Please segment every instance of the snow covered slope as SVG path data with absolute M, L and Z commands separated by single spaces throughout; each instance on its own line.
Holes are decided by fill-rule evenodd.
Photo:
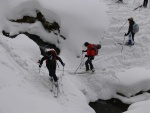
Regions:
M 145 113 L 148 112 L 148 107 L 142 107 L 147 103 L 149 106 L 149 101 L 138 103 L 134 103 L 141 101 L 148 100 L 150 97 L 149 93 L 143 93 L 142 95 L 134 96 L 136 93 L 150 89 L 149 74 L 150 63 L 149 42 L 150 42 L 149 35 L 150 34 L 149 29 L 150 28 L 149 21 L 149 8 L 135 11 L 132 10 L 142 2 L 138 0 L 133 4 L 134 0 L 126 0 L 124 4 L 118 4 L 113 0 L 102 1 L 92 0 L 74 0 L 70 1 L 66 0 L 58 1 L 60 0 L 45 0 L 44 2 L 40 0 L 35 1 L 29 0 L 24 0 L 20 1 L 16 0 L 1 0 L 0 26 L 0 30 L 8 30 L 12 35 L 20 32 L 21 31 L 26 31 L 40 35 L 46 41 L 57 43 L 57 35 L 47 33 L 39 22 L 32 24 L 15 24 L 7 20 L 6 18 L 18 18 L 27 14 L 30 15 L 35 16 L 36 7 L 40 9 L 46 18 L 50 21 L 54 20 L 60 23 L 62 31 L 68 36 L 66 41 L 61 40 L 60 45 L 56 45 L 61 48 L 61 52 L 60 56 L 66 65 L 63 74 L 63 69 L 61 65 L 57 70 L 57 76 L 59 77 L 60 89 L 58 98 L 54 98 L 53 93 L 49 90 L 51 85 L 49 79 L 48 72 L 45 65 L 39 70 L 37 61 L 40 59 L 40 49 L 34 42 L 24 35 L 20 35 L 13 39 L 9 39 L 1 34 L 0 37 L 0 83 L 0 113 L 50 113 L 96 113 L 93 109 L 89 107 L 88 102 L 100 99 L 118 98 L 123 101 L 123 102 L 133 104 L 126 113 L 141 113 L 142 110 L 146 108 Z M 71 75 L 70 72 L 74 72 L 81 62 L 81 58 L 75 57 L 81 55 L 82 45 L 84 41 L 89 41 L 93 43 L 101 42 L 102 48 L 99 54 L 93 62 L 96 72 L 93 74 L 87 73 L 83 74 Z M 135 35 L 135 45 L 131 47 L 124 46 L 121 53 L 122 46 L 118 45 L 117 42 L 123 42 L 124 34 L 128 28 L 128 24 L 125 25 L 119 33 L 118 31 L 127 20 L 129 17 L 133 17 L 140 26 L 140 32 Z M 77 71 L 85 70 L 84 63 L 83 67 Z M 106 31 L 110 20 L 109 30 Z M 124 97 L 118 94 L 119 93 L 120 93 L 126 96 Z M 104 5 L 108 5 L 109 9 Z M 136 110 L 141 109 L 141 111 Z

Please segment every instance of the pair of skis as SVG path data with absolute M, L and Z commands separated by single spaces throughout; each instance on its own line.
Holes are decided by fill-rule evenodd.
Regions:
M 50 77 L 50 91 L 54 93 L 54 97 L 57 98 L 59 95 L 59 93 L 63 93 L 63 91 L 60 91 L 60 86 L 61 88 L 62 86 L 64 85 L 59 82 L 62 80 L 62 77 L 59 78 L 59 81 L 58 79 L 56 83 L 52 77 Z M 63 66 L 63 71 L 62 76 L 64 76 L 64 68 Z
M 125 43 L 126 44 L 121 43 L 117 43 L 117 44 L 122 45 L 131 46 L 129 45 Z
M 54 93 L 54 97 L 57 98 L 58 97 L 59 87 L 58 81 L 56 84 L 53 79 L 50 79 L 50 84 L 51 82 L 50 87 L 50 91 Z
M 91 74 L 95 73 L 95 69 L 94 71 L 89 70 L 91 71 L 84 71 L 76 72 L 75 74 Z M 74 75 L 74 73 L 75 72 L 68 72 L 69 74 Z

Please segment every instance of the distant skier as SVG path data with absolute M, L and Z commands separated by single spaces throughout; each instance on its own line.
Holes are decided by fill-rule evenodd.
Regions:
M 118 0 L 117 3 L 123 3 L 123 0 Z
M 92 60 L 94 60 L 95 52 L 92 48 L 93 46 L 94 45 L 87 42 L 86 43 L 85 41 L 84 46 L 87 47 L 87 50 L 82 50 L 82 52 L 86 52 L 88 53 L 84 56 L 88 58 L 87 59 L 85 63 L 86 69 L 86 71 L 89 71 L 89 67 L 90 65 L 90 69 L 93 73 L 95 71 L 92 63 Z
M 144 0 L 143 3 L 143 7 L 147 8 L 148 0 Z
M 57 61 L 55 60 L 59 60 L 62 65 L 65 66 L 65 62 L 64 64 L 60 57 L 56 55 L 56 51 L 52 49 L 51 50 L 47 50 L 46 53 L 46 55 L 40 60 L 40 64 L 39 67 L 40 69 L 42 65 L 44 60 L 46 60 L 46 66 L 49 72 L 50 80 L 53 81 L 54 80 L 56 86 L 58 86 L 58 79 L 55 73 L 56 73 L 56 63 Z
M 129 39 L 127 43 L 125 44 L 130 45 L 134 45 L 134 38 L 135 32 L 136 34 L 139 30 L 139 28 L 138 24 L 135 23 L 132 17 L 128 19 L 129 23 L 129 25 L 128 32 L 124 34 L 126 35 L 124 36 L 129 36 Z

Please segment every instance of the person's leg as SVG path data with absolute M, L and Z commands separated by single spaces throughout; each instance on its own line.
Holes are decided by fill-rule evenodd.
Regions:
M 132 45 L 134 45 L 134 37 L 135 33 L 132 33 Z
M 92 57 L 90 58 L 89 59 L 89 63 L 91 71 L 92 70 L 94 69 L 92 62 L 92 60 L 95 58 Z
M 149 0 L 146 0 L 145 6 L 147 7 L 148 1 Z
M 132 45 L 132 34 L 130 32 L 128 36 L 129 38 L 127 44 L 128 45 Z
M 122 2 L 123 4 L 123 0 L 119 0 L 117 1 L 118 3 Z
M 49 64 L 46 64 L 46 66 L 48 70 L 50 78 L 51 83 L 53 80 L 53 76 L 52 78 L 50 66 Z
M 55 82 L 59 81 L 58 80 L 57 76 L 56 75 L 56 65 L 55 64 L 50 66 L 51 67 L 50 70 L 52 76 Z
M 147 0 L 144 0 L 143 5 L 145 7 L 147 7 Z
M 145 0 L 143 2 L 143 7 L 145 7 Z
M 87 59 L 85 63 L 86 69 L 87 72 L 89 69 L 89 59 Z
M 51 73 L 50 66 L 49 64 L 46 64 L 47 70 L 48 68 L 49 76 L 52 77 Z
M 56 75 L 56 64 L 54 64 L 49 67 L 51 67 L 50 71 L 51 69 L 51 74 L 54 80 L 56 88 L 57 86 L 58 88 L 58 79 Z

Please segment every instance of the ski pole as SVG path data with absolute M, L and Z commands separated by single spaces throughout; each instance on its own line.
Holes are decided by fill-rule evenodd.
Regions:
M 124 38 L 122 46 L 121 52 L 122 54 L 124 43 L 125 39 L 125 35 L 124 34 Z
M 64 77 L 64 65 L 63 68 L 63 74 L 62 74 Z
M 104 34 L 100 42 L 98 43 L 101 44 L 105 37 L 105 32 L 104 30 Z
M 81 62 L 77 69 L 76 70 L 74 74 L 75 75 L 77 71 L 80 67 L 85 58 L 86 57 L 84 57 Z
M 122 29 L 127 22 L 127 20 L 122 27 L 118 30 L 118 32 Z
M 63 75 L 64 77 L 64 65 L 63 67 L 63 71 L 62 76 L 59 77 L 59 80 L 61 83 L 62 79 Z
M 81 61 L 82 62 L 83 59 L 83 53 L 82 51 Z M 81 63 L 81 65 L 83 64 Z M 81 70 L 81 66 L 80 67 Z
M 83 51 L 81 57 L 81 61 L 82 63 L 83 55 Z
M 39 68 L 39 75 L 40 73 L 40 66 Z

